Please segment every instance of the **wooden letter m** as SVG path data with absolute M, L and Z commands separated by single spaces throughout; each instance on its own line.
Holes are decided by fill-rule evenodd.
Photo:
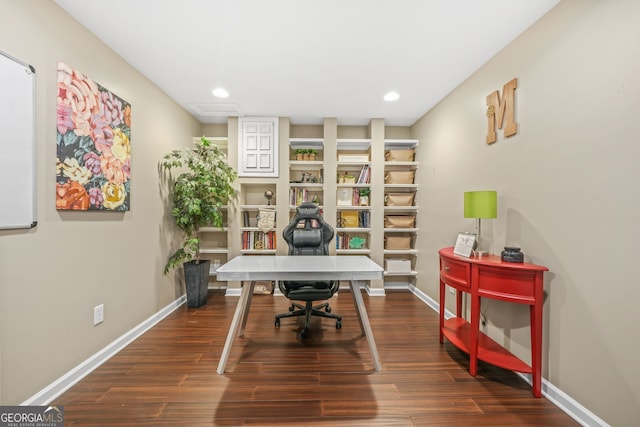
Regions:
M 503 86 L 502 98 L 497 90 L 486 97 L 488 124 L 488 132 L 486 136 L 486 144 L 493 144 L 496 140 L 496 120 L 499 129 L 502 129 L 506 112 L 506 125 L 504 131 L 504 136 L 509 137 L 515 135 L 517 131 L 517 124 L 514 117 L 515 90 L 517 87 L 517 78 L 514 78 Z

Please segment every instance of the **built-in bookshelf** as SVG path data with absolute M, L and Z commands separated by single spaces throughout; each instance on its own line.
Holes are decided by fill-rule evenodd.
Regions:
M 417 178 L 418 164 L 415 160 L 415 151 L 418 146 L 418 140 L 390 139 L 385 139 L 385 159 L 384 166 L 385 176 L 384 193 L 384 213 L 385 217 L 384 240 L 385 287 L 403 286 L 409 283 L 415 284 L 417 273 L 415 268 L 418 252 L 415 248 L 419 231 L 417 220 L 418 207 L 415 202 L 418 189 Z
M 342 138 L 336 140 L 336 152 L 335 156 L 336 166 L 336 197 L 335 201 L 336 209 L 336 254 L 371 254 L 371 208 L 370 204 L 372 167 L 371 166 L 371 139 Z
M 276 184 L 260 182 L 255 179 L 245 179 L 240 185 L 239 199 L 240 227 L 240 254 L 275 254 L 277 247 L 277 237 L 276 233 L 277 219 L 275 214 L 276 202 Z M 264 221 L 268 217 L 268 221 Z
M 335 235 L 330 252 L 340 255 L 366 255 L 385 267 L 384 280 L 372 285 L 379 289 L 398 286 L 407 286 L 417 280 L 416 263 L 418 253 L 417 242 L 419 237 L 418 208 L 416 198 L 419 186 L 418 163 L 414 160 L 386 160 L 384 153 L 390 150 L 418 151 L 418 140 L 400 139 L 410 131 L 401 127 L 386 128 L 382 119 L 373 119 L 368 126 L 339 126 L 336 119 L 325 119 L 323 125 L 292 125 L 288 119 L 280 118 L 278 139 L 281 147 L 288 145 L 288 149 L 279 151 L 279 177 L 240 177 L 237 182 L 238 196 L 233 205 L 228 208 L 223 229 L 207 230 L 206 244 L 202 252 L 221 264 L 234 256 L 260 254 L 287 254 L 287 247 L 281 239 L 281 232 L 294 215 L 297 206 L 304 202 L 317 203 L 328 223 L 334 227 Z M 408 171 L 413 174 L 411 181 L 397 182 L 385 182 L 388 173 Z M 261 212 L 266 211 L 276 215 L 273 226 L 266 231 L 258 226 Z M 385 220 L 390 216 L 415 218 L 410 226 L 387 226 Z M 237 122 L 229 118 L 229 129 L 235 129 Z M 234 167 L 237 161 L 232 152 L 230 162 Z M 269 201 L 264 195 L 268 192 L 273 195 Z M 395 198 L 393 202 L 387 203 L 389 197 Z

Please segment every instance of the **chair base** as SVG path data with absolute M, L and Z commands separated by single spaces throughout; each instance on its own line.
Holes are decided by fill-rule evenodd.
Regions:
M 340 315 L 332 314 L 329 303 L 323 303 L 313 307 L 313 301 L 307 301 L 304 306 L 296 303 L 292 303 L 289 309 L 289 313 L 283 313 L 275 316 L 275 326 L 280 326 L 280 318 L 305 316 L 305 324 L 301 334 L 302 338 L 308 335 L 310 326 L 311 316 L 316 316 L 320 317 L 336 319 L 336 329 L 341 329 L 342 325 L 342 318 Z

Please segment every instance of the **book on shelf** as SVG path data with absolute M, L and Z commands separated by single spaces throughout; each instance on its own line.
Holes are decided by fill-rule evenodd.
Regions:
M 356 211 L 345 211 L 341 212 L 342 223 L 344 228 L 357 228 L 359 225 L 359 213 Z
M 360 227 L 365 228 L 370 228 L 370 212 L 368 211 L 359 211 L 358 213 L 359 225 Z
M 270 250 L 276 248 L 275 231 L 264 232 L 260 231 L 244 231 L 242 234 L 242 250 Z
M 370 166 L 368 165 L 363 165 L 361 169 L 357 182 L 359 184 L 366 184 L 370 183 Z

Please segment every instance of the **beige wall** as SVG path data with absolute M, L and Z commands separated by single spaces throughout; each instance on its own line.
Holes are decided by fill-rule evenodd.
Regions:
M 418 156 L 420 166 L 420 289 L 437 299 L 437 248 L 451 245 L 457 231 L 473 230 L 473 221 L 462 218 L 462 192 L 477 189 L 496 189 L 499 193 L 499 219 L 483 221 L 483 230 L 497 253 L 505 243 L 521 245 L 529 261 L 547 265 L 544 352 L 544 378 L 612 425 L 633 425 L 640 415 L 640 376 L 635 360 L 640 352 L 635 326 L 640 316 L 634 306 L 640 295 L 633 263 L 639 238 L 640 193 L 633 187 L 639 180 L 637 136 L 640 132 L 637 102 L 640 97 L 639 4 L 631 0 L 565 0 L 413 126 L 412 136 L 421 140 Z M 181 292 L 173 278 L 161 274 L 170 243 L 168 219 L 160 196 L 156 167 L 160 155 L 202 133 L 216 137 L 219 127 L 203 127 L 49 0 L 0 0 L 0 49 L 35 66 L 37 71 L 38 145 L 38 227 L 30 231 L 0 231 L 0 404 L 19 404 L 175 299 Z M 64 60 L 133 104 L 132 210 L 125 214 L 61 213 L 54 210 L 56 61 Z M 486 146 L 485 97 L 515 76 L 519 79 L 517 103 L 518 134 Z M 487 307 L 490 335 L 528 361 L 528 315 L 524 308 L 492 302 Z M 105 303 L 105 323 L 92 327 L 92 307 Z
M 420 218 L 420 288 L 434 299 L 438 294 L 438 248 L 452 245 L 457 231 L 474 230 L 474 221 L 463 218 L 463 191 L 489 189 L 498 190 L 499 218 L 483 221 L 483 234 L 491 238 L 493 252 L 499 253 L 505 243 L 521 246 L 529 261 L 549 266 L 545 285 L 543 377 L 613 426 L 637 425 L 640 414 L 640 340 L 638 335 L 640 290 L 636 264 L 640 239 L 640 191 L 636 188 L 640 178 L 640 106 L 640 2 L 629 0 L 564 0 L 538 23 L 501 52 L 413 126 L 413 136 L 421 139 L 419 152 L 421 188 L 419 192 Z M 505 139 L 500 130 L 498 142 L 488 147 L 484 142 L 487 129 L 485 97 L 516 76 L 519 82 L 516 94 L 518 135 Z M 526 308 L 491 302 L 486 308 L 490 324 L 489 333 L 513 351 L 529 361 L 528 314 Z
M 50 1 L 38 0 L 0 0 L 0 50 L 33 65 L 37 72 L 37 97 L 38 227 L 29 231 L 0 231 L 0 403 L 5 405 L 21 403 L 177 298 L 181 293 L 173 277 L 163 277 L 163 268 L 172 228 L 160 197 L 157 163 L 163 153 L 182 144 L 191 144 L 191 136 L 201 134 L 201 125 L 157 88 Z M 65 213 L 55 211 L 56 113 L 57 61 L 62 61 L 76 68 L 132 104 L 132 185 L 131 210 L 126 213 Z M 93 306 L 105 304 L 105 322 L 95 327 L 92 323 Z

